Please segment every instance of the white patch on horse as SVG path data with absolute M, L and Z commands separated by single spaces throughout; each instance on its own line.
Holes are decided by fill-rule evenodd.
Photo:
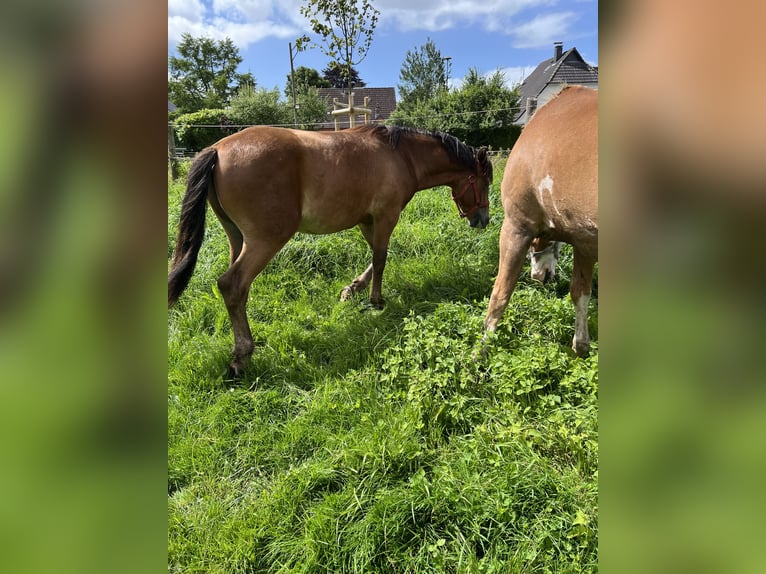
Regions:
M 552 195 L 553 185 L 554 183 L 552 178 L 548 173 L 540 182 L 537 189 L 539 198 L 541 205 L 544 205 L 543 192 L 546 191 Z
M 574 341 L 575 345 L 588 345 L 590 342 L 588 327 L 588 308 L 590 297 L 588 294 L 582 294 L 575 303 L 575 332 Z
M 556 204 L 553 192 L 554 180 L 550 174 L 546 174 L 539 183 L 537 191 L 539 200 L 542 207 L 547 209 L 551 206 L 561 221 L 562 216 Z M 553 220 L 549 218 L 548 227 L 552 229 L 555 228 L 555 224 Z M 544 196 L 545 191 L 549 197 L 549 202 L 546 203 Z

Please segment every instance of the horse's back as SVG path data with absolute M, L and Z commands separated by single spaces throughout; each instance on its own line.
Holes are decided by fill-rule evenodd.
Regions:
M 213 146 L 218 150 L 219 159 L 215 174 L 218 198 L 223 208 L 241 229 L 244 225 L 253 229 L 266 225 L 275 233 L 277 225 L 287 232 L 333 233 L 353 226 L 370 213 L 374 201 L 381 202 L 379 191 L 386 189 L 399 193 L 403 186 L 401 160 L 388 143 L 362 130 L 348 130 L 341 132 L 315 132 L 263 126 L 255 126 L 222 139 Z M 400 205 L 402 199 L 394 198 L 393 204 Z
M 267 126 L 253 126 L 221 139 L 212 146 L 218 151 L 219 161 L 224 170 L 247 167 L 250 163 L 261 159 L 268 160 L 278 158 L 289 161 L 302 146 L 301 138 L 299 138 L 294 130 Z
M 506 217 L 518 217 L 532 227 L 532 233 L 571 242 L 574 234 L 586 242 L 592 235 L 592 242 L 597 243 L 598 219 L 598 94 L 596 90 L 580 87 L 567 87 L 557 96 L 538 110 L 524 129 L 512 151 L 507 164 L 501 188 Z
M 279 171 L 298 170 L 313 170 L 332 176 L 332 171 L 328 170 L 328 164 L 346 168 L 349 161 L 362 162 L 374 156 L 378 158 L 385 155 L 386 147 L 376 138 L 366 138 L 352 129 L 341 132 L 318 132 L 266 126 L 253 126 L 222 139 L 212 146 L 218 150 L 222 167 L 231 169 L 256 168 L 262 173 L 267 170 Z M 365 170 L 358 170 L 359 174 L 365 174 Z

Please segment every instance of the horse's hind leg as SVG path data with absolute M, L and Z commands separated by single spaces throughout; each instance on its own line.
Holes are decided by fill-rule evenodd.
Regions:
M 221 220 L 221 224 L 225 231 L 229 241 L 230 251 L 230 265 L 232 265 L 238 258 L 242 250 L 244 238 L 242 234 L 233 222 L 228 221 L 228 222 Z
M 355 278 L 352 283 L 344 287 L 341 292 L 340 299 L 342 301 L 349 300 L 354 294 L 363 290 L 368 286 L 373 274 L 373 266 L 371 263 L 365 270 L 365 271 Z M 371 249 L 373 249 L 373 239 L 374 235 L 372 223 L 363 223 L 358 226 Z
M 211 207 L 219 220 L 226 234 L 229 241 L 230 251 L 230 266 L 234 263 L 239 256 L 243 245 L 243 236 L 241 232 L 234 222 L 230 219 L 221 206 L 216 194 L 212 193 L 207 196 Z
M 249 241 L 245 240 L 237 259 L 218 280 L 218 284 L 230 317 L 234 338 L 233 356 L 228 373 L 229 377 L 237 378 L 241 376 L 253 352 L 254 344 L 246 313 L 246 306 L 249 290 L 253 280 L 286 242 Z
M 501 228 L 499 246 L 499 263 L 498 274 L 495 281 L 484 323 L 485 330 L 489 332 L 494 331 L 507 306 L 518 279 L 530 244 L 532 240 L 532 234 L 510 224 L 507 219 Z
M 344 287 L 341 292 L 340 299 L 342 301 L 350 300 L 353 295 L 354 294 L 365 289 L 368 285 L 371 279 L 373 271 L 373 267 L 371 263 L 363 273 L 356 277 L 351 284 Z
M 590 341 L 588 325 L 588 312 L 595 261 L 593 257 L 585 256 L 575 247 L 574 253 L 572 277 L 570 287 L 570 295 L 575 308 L 575 332 L 572 343 L 572 348 L 578 356 L 587 356 L 590 350 Z

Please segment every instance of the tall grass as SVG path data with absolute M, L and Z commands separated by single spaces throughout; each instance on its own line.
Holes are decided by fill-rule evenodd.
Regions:
M 419 192 L 405 210 L 393 235 L 383 285 L 384 311 L 372 310 L 362 294 L 350 302 L 338 303 L 339 291 L 370 262 L 370 251 L 357 229 L 329 236 L 296 236 L 255 280 L 248 300 L 248 316 L 258 345 L 244 380 L 233 384 L 222 381 L 232 345 L 231 327 L 214 279 L 227 268 L 228 251 L 223 231 L 209 211 L 207 237 L 191 284 L 169 315 L 168 446 L 169 572 L 274 573 L 597 572 L 597 410 L 598 360 L 597 303 L 591 308 L 592 355 L 579 360 L 569 349 L 575 316 L 567 291 L 572 256 L 566 249 L 558 282 L 544 287 L 530 281 L 526 268 L 485 358 L 474 358 L 498 260 L 497 241 L 502 215 L 499 198 L 502 162 L 491 191 L 492 221 L 484 231 L 472 230 L 458 216 L 446 189 Z M 174 240 L 184 182 L 169 183 L 168 257 Z

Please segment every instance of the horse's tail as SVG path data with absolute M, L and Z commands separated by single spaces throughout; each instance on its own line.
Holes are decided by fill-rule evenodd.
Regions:
M 177 238 L 170 271 L 168 277 L 168 308 L 174 304 L 188 284 L 190 280 L 197 261 L 198 253 L 204 237 L 207 195 L 209 187 L 213 185 L 213 168 L 217 159 L 217 151 L 213 148 L 205 148 L 194 160 L 189 170 L 187 187 L 182 205 Z

